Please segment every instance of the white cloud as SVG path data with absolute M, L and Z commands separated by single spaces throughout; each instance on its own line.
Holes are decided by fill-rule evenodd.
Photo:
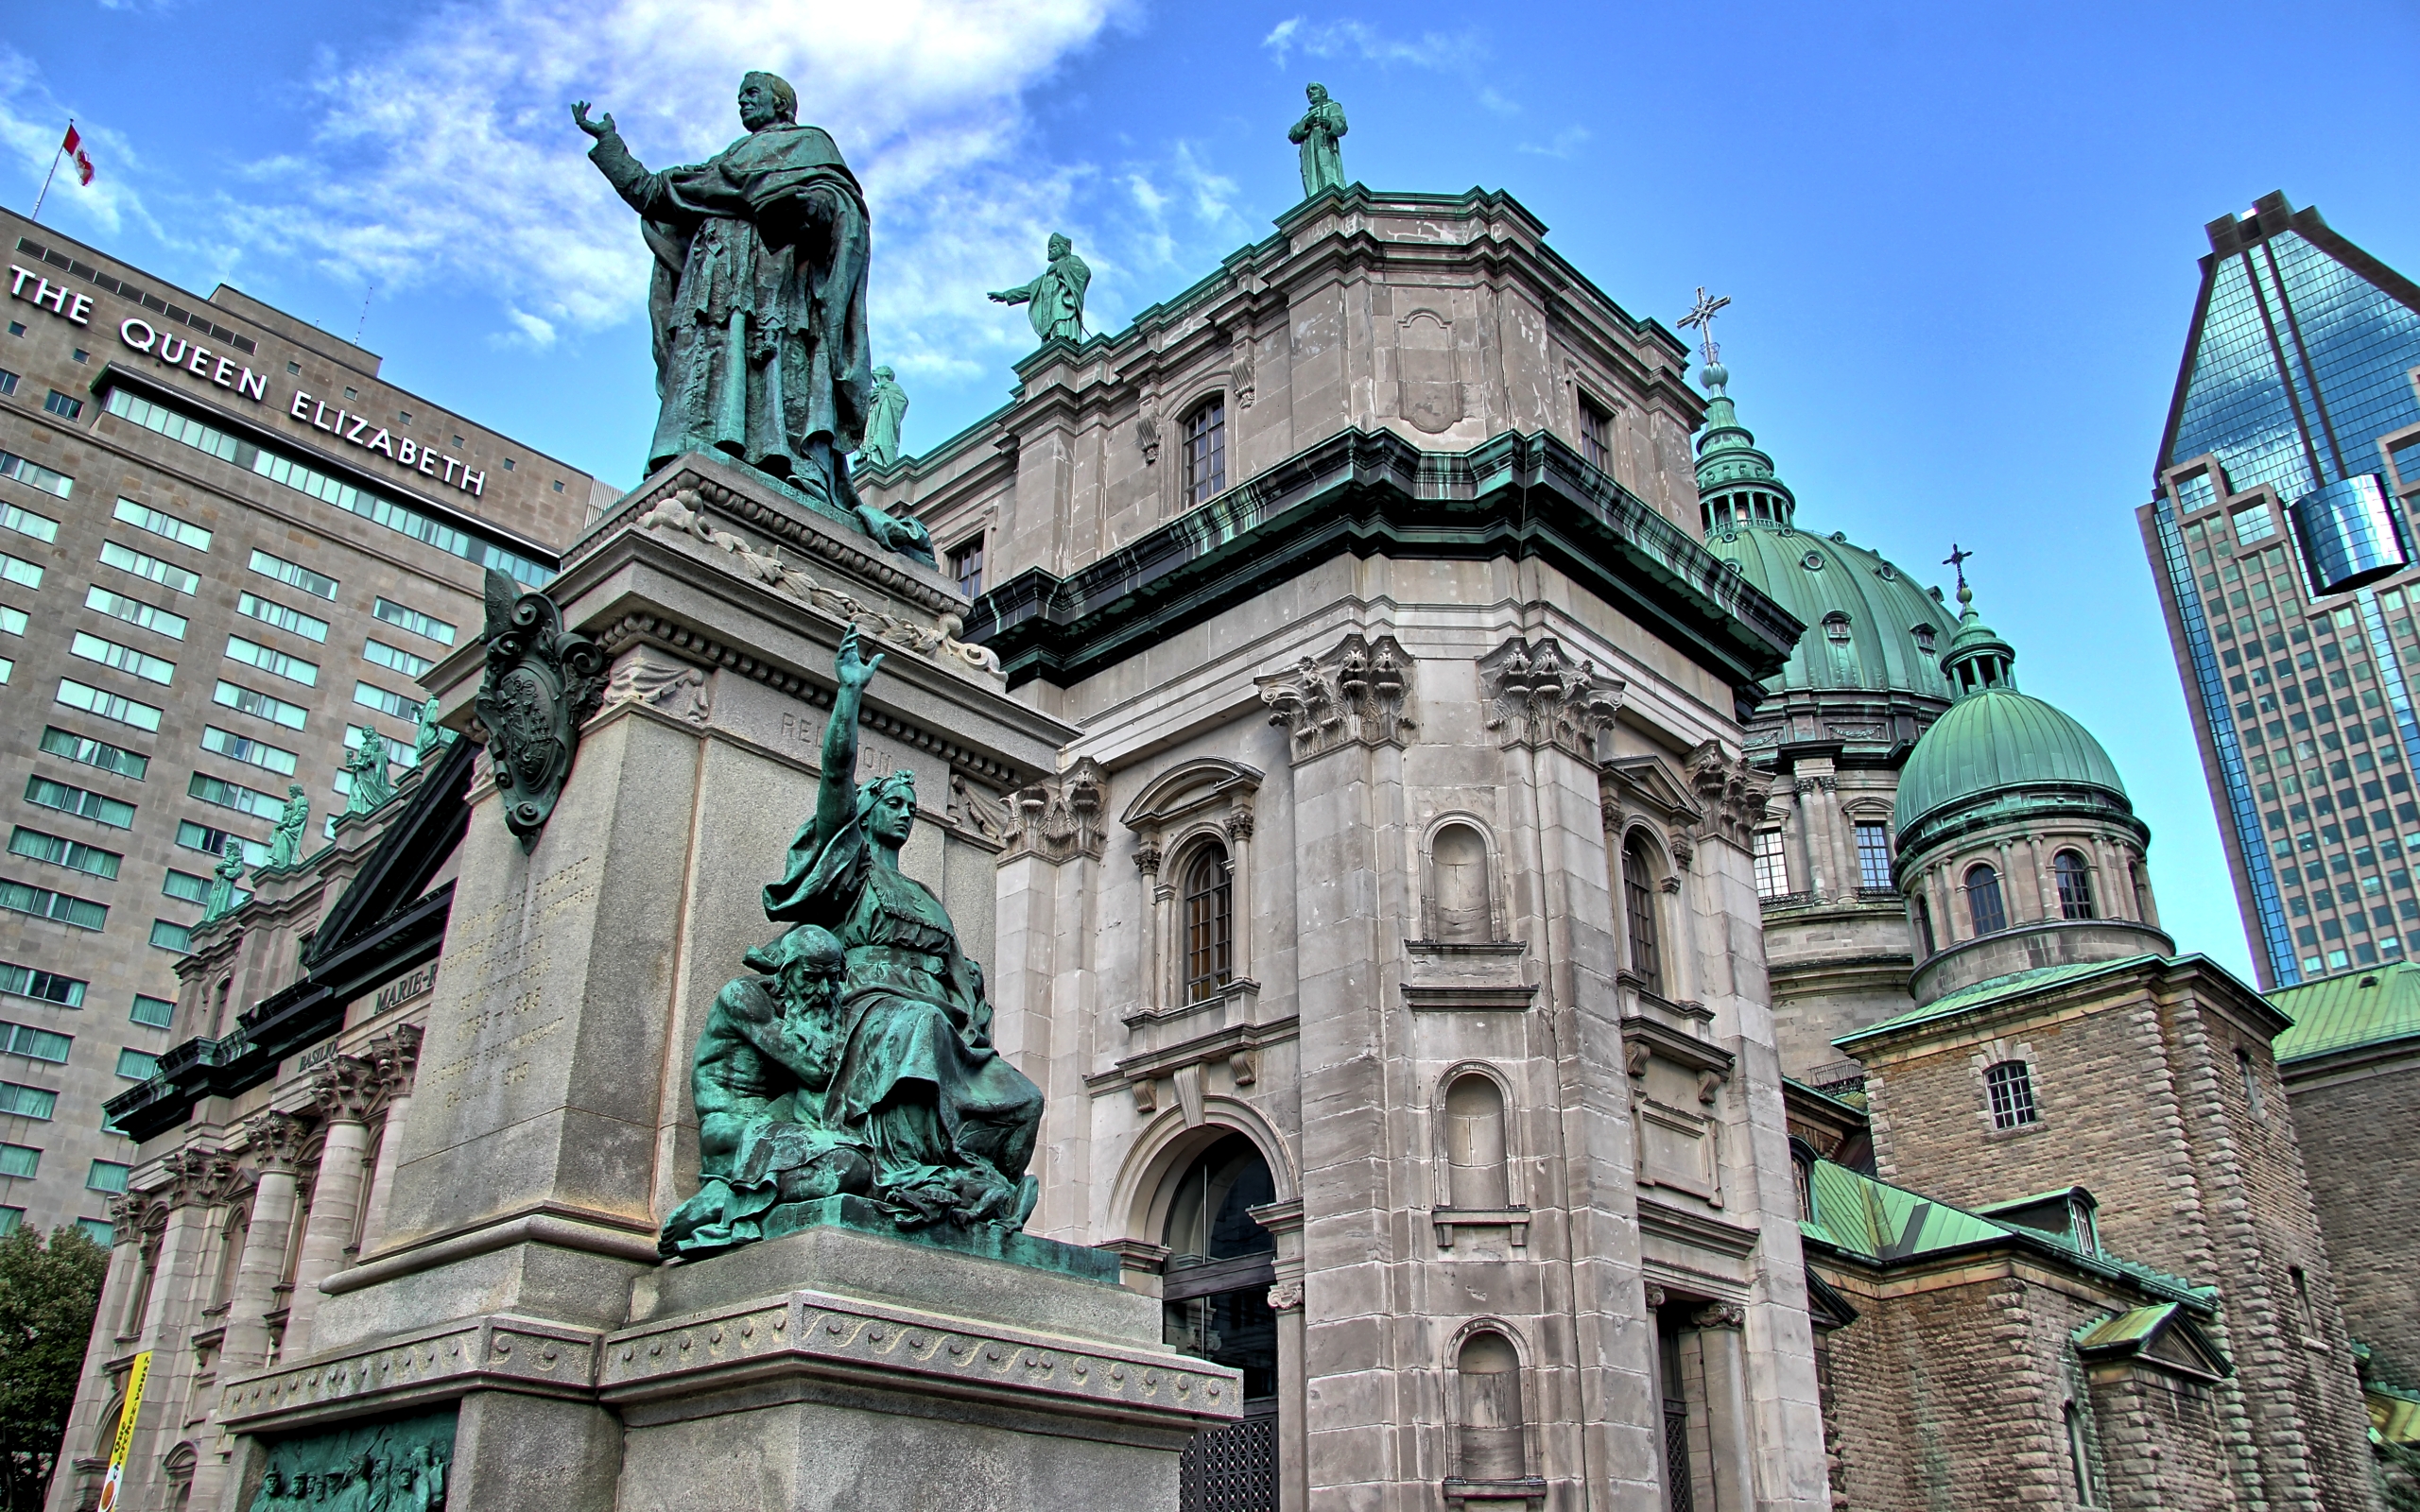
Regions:
M 1582 146 L 1592 138 L 1592 134 L 1586 128 L 1575 125 L 1558 131 L 1546 146 L 1523 142 L 1515 149 L 1522 153 L 1567 160 L 1575 157 Z
M 57 156 L 75 105 L 55 96 L 29 58 L 0 45 L 0 155 L 28 185 L 27 209 L 56 159 L 58 163 L 43 211 L 45 222 L 56 222 L 54 210 L 69 199 L 103 232 L 116 232 L 128 217 L 151 224 L 132 182 L 140 162 L 132 144 L 118 133 L 82 119 L 77 123 L 87 155 L 96 165 L 92 184 L 78 184 L 72 163 Z
M 1264 38 L 1260 45 L 1273 52 L 1277 66 L 1284 67 L 1292 45 L 1292 40 L 1303 25 L 1303 17 L 1295 16 L 1278 23 Z
M 225 224 L 260 252 L 313 262 L 337 280 L 402 289 L 446 281 L 483 290 L 506 311 L 512 339 L 544 345 L 561 331 L 611 325 L 644 306 L 648 261 L 634 217 L 583 157 L 590 141 L 574 128 L 566 105 L 581 97 L 613 113 L 631 149 L 652 167 L 701 161 L 740 134 L 734 100 L 741 74 L 756 67 L 783 74 L 800 93 L 800 118 L 830 129 L 866 189 L 877 230 L 873 310 L 879 358 L 908 370 L 933 370 L 938 356 L 1030 341 L 1021 319 L 980 298 L 1034 260 L 1068 200 L 1069 171 L 1025 163 L 1021 95 L 1097 35 L 1121 0 L 898 0 L 879 6 L 814 0 L 505 0 L 444 6 L 375 56 L 328 60 L 315 136 L 302 153 L 250 165 Z
M 1310 59 L 1352 60 L 1384 66 L 1402 65 L 1461 73 L 1486 53 L 1483 42 L 1475 32 L 1425 32 L 1416 37 L 1392 36 L 1361 21 L 1344 21 L 1307 25 L 1299 16 L 1279 24 L 1261 43 L 1273 52 L 1281 67 L 1294 50 Z

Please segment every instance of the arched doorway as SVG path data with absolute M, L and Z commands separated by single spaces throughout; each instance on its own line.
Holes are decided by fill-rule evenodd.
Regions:
M 1181 1512 L 1276 1512 L 1278 1493 L 1278 1322 L 1267 1296 L 1274 1280 L 1275 1239 L 1252 1217 L 1249 1210 L 1273 1202 L 1276 1189 L 1268 1163 L 1248 1137 L 1230 1133 L 1206 1149 L 1178 1177 L 1167 1207 L 1163 1241 L 1169 1252 L 1163 1274 L 1164 1338 L 1176 1349 L 1242 1372 L 1244 1417 L 1235 1426 L 1198 1434 L 1183 1458 Z

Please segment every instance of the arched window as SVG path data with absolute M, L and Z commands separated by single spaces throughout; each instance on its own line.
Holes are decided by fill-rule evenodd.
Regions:
M 1266 1294 L 1274 1278 L 1275 1239 L 1252 1217 L 1250 1210 L 1275 1200 L 1274 1182 L 1267 1163 L 1249 1137 L 1229 1133 L 1192 1161 L 1177 1181 L 1162 1233 L 1169 1252 L 1163 1280 L 1164 1337 L 1172 1348 L 1242 1370 L 1247 1400 L 1276 1395 L 1276 1323 Z
M 1184 868 L 1183 889 L 1186 936 L 1184 1000 L 1198 1003 L 1216 996 L 1233 978 L 1233 882 L 1225 849 L 1213 841 L 1197 846 Z
M 1465 1339 L 1457 1358 L 1456 1471 L 1459 1479 L 1471 1482 L 1513 1482 L 1525 1479 L 1526 1458 L 1518 1355 L 1511 1342 L 1499 1333 L 1481 1331 Z
M 1978 864 L 1966 872 L 1964 884 L 1975 931 L 1979 936 L 1999 932 L 2007 928 L 2007 919 L 1998 872 L 1987 864 Z
M 1197 407 L 1186 418 L 1184 427 L 1184 482 L 1185 502 L 1188 506 L 1201 504 L 1225 488 L 1223 397 L 1214 397 Z
M 1432 937 L 1443 942 L 1484 943 L 1494 938 L 1487 844 L 1478 830 L 1467 824 L 1455 823 L 1439 828 L 1432 841 L 1430 853 L 1434 910 Z
M 2054 871 L 2063 918 L 2069 919 L 2090 919 L 2096 917 L 2089 868 L 2085 859 L 2078 850 L 2063 850 L 2054 856 Z
M 1504 1102 L 1500 1090 L 1491 1078 L 1475 1073 L 1457 1077 L 1447 1088 L 1443 1101 L 1449 1205 L 1457 1210 L 1499 1211 L 1511 1206 Z
M 1754 859 L 1755 889 L 1759 898 L 1768 900 L 1786 896 L 1789 890 L 1782 831 L 1775 828 L 1756 830 L 1754 841 Z
M 1928 958 L 1938 951 L 1928 901 L 1921 895 L 1914 900 L 1913 910 L 1920 951 L 1919 960 Z
M 1986 1069 L 1985 1079 L 1989 1109 L 1996 1128 L 2006 1129 L 2038 1122 L 2038 1113 L 2028 1064 L 2021 1060 L 2010 1060 L 1997 1063 Z
M 221 1230 L 219 1262 L 211 1299 L 212 1308 L 221 1307 L 230 1302 L 249 1232 L 250 1206 L 248 1194 L 236 1197 L 230 1205 L 230 1210 Z
M 1632 967 L 1643 980 L 1648 990 L 1662 995 L 1665 990 L 1657 929 L 1654 877 L 1645 839 L 1634 832 L 1625 843 L 1622 857 L 1624 904 Z
M 2091 1507 L 2097 1504 L 2083 1418 L 2076 1404 L 2071 1400 L 2064 1406 L 2064 1420 L 2070 1467 L 2078 1506 Z

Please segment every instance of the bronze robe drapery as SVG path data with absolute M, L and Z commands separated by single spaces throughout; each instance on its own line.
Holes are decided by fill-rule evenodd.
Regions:
M 866 306 L 871 225 L 861 192 L 828 133 L 817 128 L 778 121 L 743 138 L 705 163 L 649 173 L 610 131 L 588 154 L 619 194 L 638 212 L 656 264 L 648 301 L 662 408 L 647 463 L 650 471 L 687 451 L 720 451 L 798 485 L 844 512 L 854 506 L 842 458 L 861 442 L 873 388 Z

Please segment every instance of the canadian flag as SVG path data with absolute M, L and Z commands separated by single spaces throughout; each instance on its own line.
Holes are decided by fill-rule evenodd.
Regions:
M 60 150 L 71 157 L 74 162 L 80 184 L 89 186 L 95 175 L 94 165 L 83 149 L 80 135 L 72 123 L 67 129 Z

